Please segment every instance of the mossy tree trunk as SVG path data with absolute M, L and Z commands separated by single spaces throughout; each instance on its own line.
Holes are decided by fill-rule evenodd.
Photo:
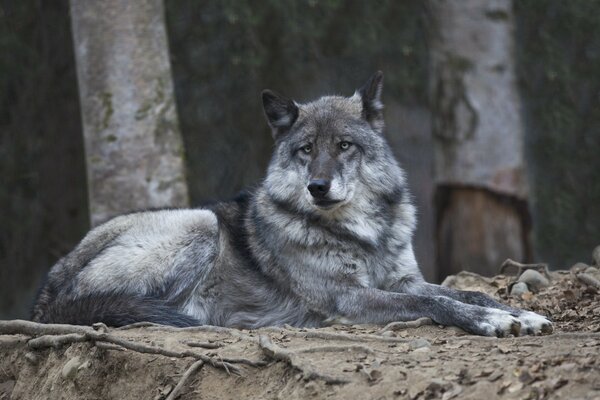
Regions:
M 70 5 L 84 134 L 91 223 L 96 225 L 118 214 L 134 210 L 170 206 L 187 206 L 188 198 L 184 167 L 184 152 L 177 121 L 162 0 L 71 0 Z
M 528 190 L 524 160 L 524 127 L 515 71 L 514 17 L 511 0 L 484 1 L 480 0 L 429 0 L 428 5 L 431 18 L 430 48 L 431 72 L 431 98 L 433 113 L 434 157 L 434 171 L 436 186 L 436 220 L 437 258 L 441 277 L 465 269 L 488 275 L 494 274 L 503 259 L 527 260 L 530 256 L 530 220 L 527 202 Z

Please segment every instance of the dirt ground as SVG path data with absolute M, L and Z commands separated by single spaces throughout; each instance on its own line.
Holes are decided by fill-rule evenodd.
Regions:
M 64 341 L 38 344 L 29 335 L 11 334 L 0 335 L 0 399 L 219 399 L 497 399 L 600 399 L 600 295 L 594 285 L 585 285 L 572 271 L 552 272 L 550 285 L 536 293 L 526 293 L 518 298 L 508 298 L 506 294 L 511 278 L 502 275 L 487 279 L 470 273 L 462 273 L 446 281 L 450 286 L 482 290 L 514 305 L 533 310 L 551 317 L 556 325 L 553 335 L 514 337 L 501 339 L 471 336 L 457 329 L 428 324 L 406 328 L 399 326 L 335 326 L 319 329 L 273 328 L 245 331 L 206 327 L 179 330 L 160 326 L 142 326 L 125 329 L 98 329 L 99 333 L 62 335 Z M 184 374 L 192 364 L 198 368 L 182 380 Z M 125 350 L 132 343 L 143 347 Z

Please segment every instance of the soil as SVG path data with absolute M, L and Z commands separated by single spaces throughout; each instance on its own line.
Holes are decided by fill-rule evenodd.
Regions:
M 320 329 L 274 328 L 246 331 L 201 327 L 182 330 L 158 326 L 140 326 L 127 329 L 108 329 L 107 334 L 114 338 L 165 350 L 160 354 L 144 353 L 88 340 L 36 349 L 29 343 L 30 335 L 0 335 L 0 399 L 165 399 L 169 396 L 181 399 L 400 399 L 600 399 L 600 295 L 597 288 L 582 283 L 572 271 L 551 272 L 551 284 L 537 293 L 526 293 L 517 298 L 507 297 L 507 287 L 513 278 L 501 275 L 490 279 L 463 272 L 446 281 L 448 285 L 463 289 L 482 290 L 504 301 L 549 316 L 554 322 L 556 331 L 552 335 L 497 338 L 471 336 L 455 328 L 428 324 L 403 329 L 370 325 L 334 326 Z M 171 356 L 191 349 L 218 361 L 226 361 L 240 371 L 219 368 L 187 356 Z M 194 363 L 201 366 L 179 385 L 178 394 L 172 393 L 186 371 Z

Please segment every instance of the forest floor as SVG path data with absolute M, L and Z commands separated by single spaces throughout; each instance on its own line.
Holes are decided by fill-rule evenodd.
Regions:
M 23 321 L 0 321 L 0 359 L 0 399 L 228 399 L 496 399 L 600 399 L 600 293 L 593 283 L 584 284 L 573 271 L 551 272 L 551 284 L 537 293 L 526 293 L 517 299 L 505 296 L 511 277 L 484 278 L 470 273 L 461 273 L 447 281 L 452 287 L 481 290 L 512 304 L 549 316 L 554 322 L 554 333 L 550 335 L 495 338 L 471 336 L 457 329 L 428 324 L 426 320 L 383 327 L 370 325 L 334 326 L 320 329 L 270 328 L 248 331 L 211 327 L 176 329 L 159 326 L 136 326 L 120 329 L 50 326 L 41 330 L 37 325 Z M 5 334 L 18 331 L 26 334 Z

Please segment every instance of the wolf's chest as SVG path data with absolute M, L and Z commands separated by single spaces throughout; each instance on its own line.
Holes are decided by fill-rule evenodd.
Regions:
M 315 246 L 296 251 L 295 263 L 306 273 L 326 279 L 353 286 L 357 285 L 365 287 L 370 286 L 370 276 L 369 272 L 370 264 L 370 257 L 359 249 L 337 246 L 327 246 L 319 247 Z

